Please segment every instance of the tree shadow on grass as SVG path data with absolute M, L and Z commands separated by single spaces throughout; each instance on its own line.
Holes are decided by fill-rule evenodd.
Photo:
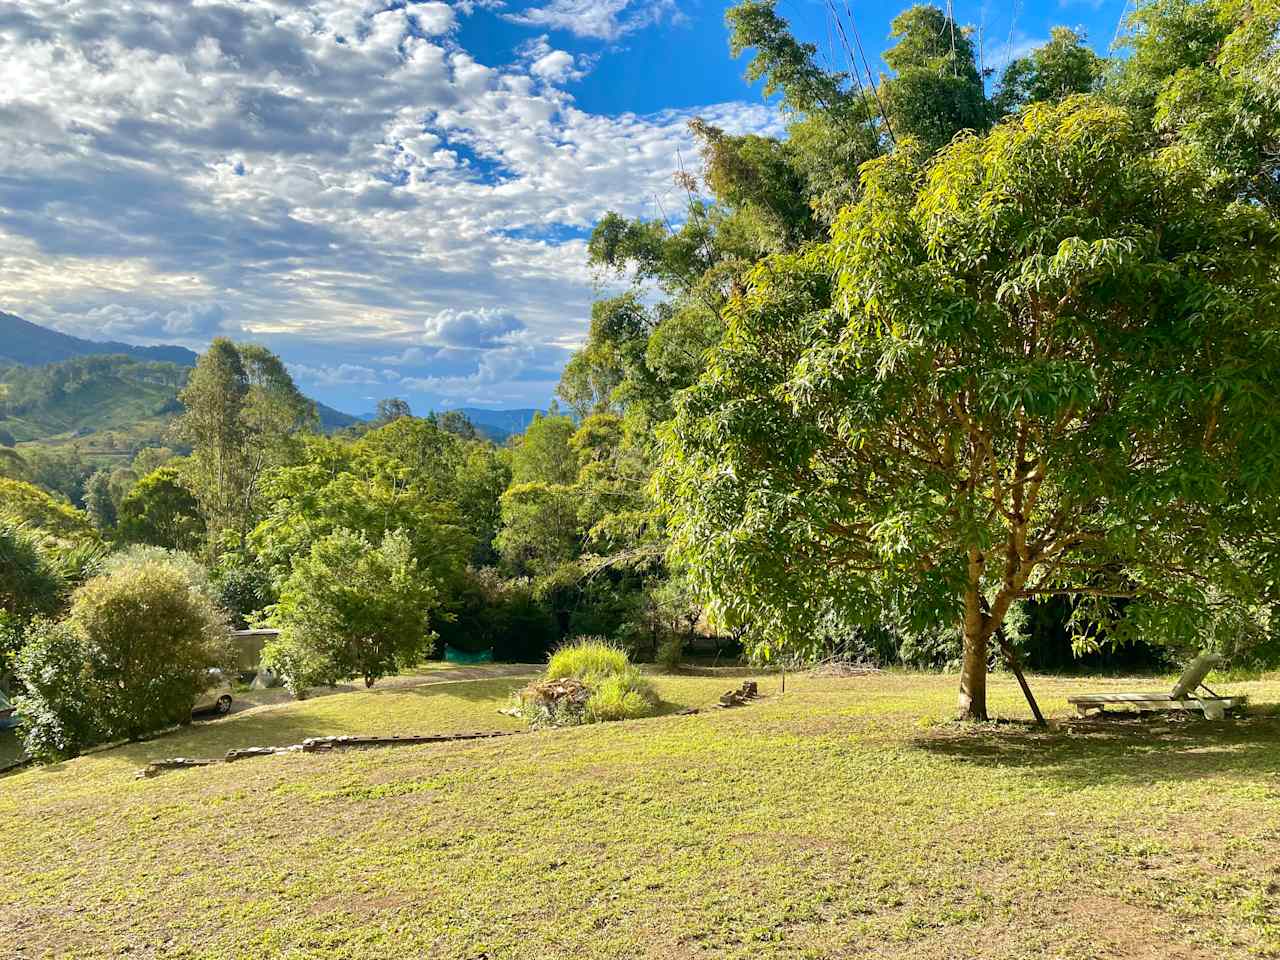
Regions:
M 1027 723 L 957 724 L 938 727 L 913 739 L 912 746 L 924 752 L 976 767 L 1027 770 L 1068 786 L 1086 786 L 1222 779 L 1256 782 L 1259 776 L 1280 775 L 1280 708 L 1252 709 L 1245 715 L 1211 722 L 1189 714 L 1123 715 L 1055 721 L 1047 731 Z

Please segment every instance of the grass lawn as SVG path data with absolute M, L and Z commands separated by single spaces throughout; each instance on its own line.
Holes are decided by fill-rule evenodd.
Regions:
M 1280 716 L 1263 707 L 1242 720 L 1066 721 L 1064 695 L 1124 681 L 1033 679 L 1043 706 L 1063 721 L 1047 734 L 1017 724 L 953 725 L 954 678 L 888 673 L 848 679 L 790 677 L 783 697 L 774 676 L 761 683 L 766 700 L 745 708 L 434 746 L 264 758 L 134 780 L 145 760 L 163 756 L 214 756 L 232 746 L 288 743 L 315 734 L 517 728 L 496 711 L 519 680 L 473 681 L 355 693 L 260 708 L 163 738 L 0 779 L 0 841 L 7 873 L 0 890 L 0 956 L 493 958 L 1198 958 L 1280 956 Z M 659 692 L 674 706 L 707 704 L 735 682 L 719 677 L 658 677 Z M 1028 716 L 1015 683 L 994 679 L 991 707 L 1006 718 Z M 1280 678 L 1222 686 L 1265 703 L 1280 700 Z

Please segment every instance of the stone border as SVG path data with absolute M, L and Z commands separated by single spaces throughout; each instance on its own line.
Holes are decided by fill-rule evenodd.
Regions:
M 311 753 L 326 752 L 338 749 L 383 747 L 487 739 L 517 735 L 532 732 L 531 731 L 492 731 L 449 734 L 370 736 L 346 735 L 307 738 L 300 743 L 286 746 L 233 748 L 220 758 L 190 758 L 178 757 L 153 761 L 136 773 L 136 779 L 151 779 L 167 771 L 229 763 L 249 758 L 297 752 Z M 756 680 L 745 680 L 738 689 L 726 692 L 713 707 L 722 709 L 742 706 L 761 698 Z M 700 712 L 698 708 L 688 708 L 678 712 L 678 716 L 694 715 Z
M 286 746 L 270 747 L 248 747 L 231 749 L 221 758 L 172 758 L 153 761 L 137 772 L 136 779 L 150 779 L 170 770 L 184 769 L 229 763 L 249 758 L 297 752 L 311 753 L 328 752 L 337 749 L 383 747 L 487 739 L 517 735 L 528 731 L 487 731 L 452 734 L 370 736 L 345 735 L 308 738 L 300 743 Z

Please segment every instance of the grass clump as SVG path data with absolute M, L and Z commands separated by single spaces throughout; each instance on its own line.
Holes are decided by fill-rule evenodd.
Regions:
M 585 719 L 589 722 L 609 721 L 639 718 L 653 714 L 656 698 L 651 687 L 636 667 L 629 665 L 625 671 L 607 677 L 594 689 L 585 705 Z
M 518 696 L 520 713 L 533 727 L 562 726 L 651 716 L 656 710 L 658 699 L 650 684 L 621 648 L 601 638 L 583 637 L 566 644 L 552 655 L 542 678 L 526 687 Z
M 623 648 L 597 637 L 580 637 L 557 649 L 550 658 L 543 679 L 550 680 L 572 678 L 588 683 L 635 669 Z

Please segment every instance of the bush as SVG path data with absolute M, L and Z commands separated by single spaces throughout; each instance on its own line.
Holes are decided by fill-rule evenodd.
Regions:
M 222 608 L 219 594 L 212 584 L 207 570 L 192 554 L 183 551 L 145 544 L 134 544 L 107 556 L 100 563 L 100 573 L 109 574 L 143 565 L 158 565 L 172 569 L 184 578 L 190 588 L 202 595 L 217 607 Z
M 229 666 L 232 657 L 225 617 L 221 610 L 174 565 L 145 560 L 120 563 L 113 571 L 90 580 L 74 594 L 69 618 L 62 624 L 39 623 L 18 657 L 18 676 L 27 692 L 17 699 L 28 754 L 48 759 L 72 755 L 97 742 L 137 738 L 188 719 L 197 694 L 208 685 L 210 668 Z
M 630 661 L 622 649 L 600 638 L 583 637 L 571 642 L 552 655 L 542 680 L 529 686 L 519 696 L 521 713 L 532 726 L 556 726 L 644 717 L 653 714 L 658 700 L 649 683 Z
M 376 548 L 361 534 L 341 529 L 313 544 L 309 554 L 294 560 L 291 574 L 281 588 L 279 601 L 271 608 L 270 619 L 282 634 L 264 647 L 261 663 L 279 673 L 294 696 L 303 696 L 308 688 L 362 677 L 368 687 L 383 676 L 419 662 L 430 653 L 436 636 L 428 629 L 429 617 L 439 600 L 436 588 L 418 569 L 408 537 L 400 530 L 387 534 Z
M 90 746 L 111 739 L 96 709 L 93 685 L 86 669 L 87 653 L 83 638 L 67 624 L 39 618 L 27 629 L 24 644 L 17 657 L 17 669 L 27 692 L 14 698 L 20 717 L 20 732 L 26 754 L 35 758 L 49 760 L 73 756 Z
M 587 722 L 597 722 L 639 718 L 652 714 L 656 699 L 648 683 L 634 666 L 629 666 L 625 672 L 606 677 L 593 691 L 585 706 L 585 718 Z

